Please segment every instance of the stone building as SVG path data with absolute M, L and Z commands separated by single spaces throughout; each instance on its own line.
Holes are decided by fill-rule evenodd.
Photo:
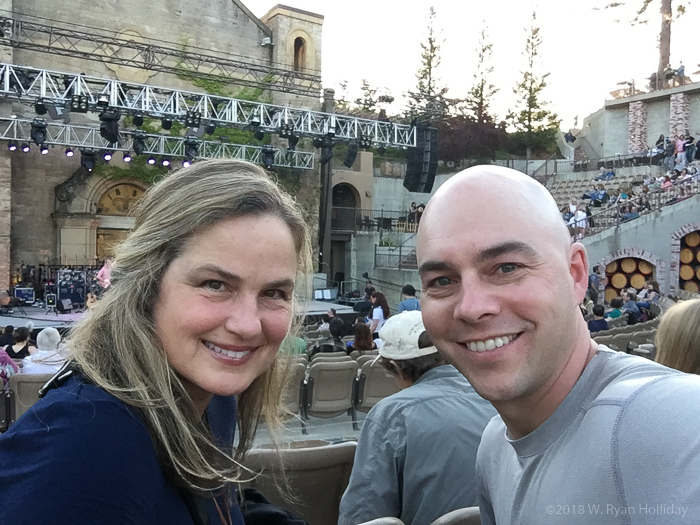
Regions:
M 185 61 L 179 69 L 131 67 L 124 62 L 147 60 L 149 51 L 155 47 L 183 52 L 219 57 L 249 65 L 251 69 L 265 72 L 265 68 L 307 73 L 320 79 L 323 16 L 280 5 L 275 6 L 260 20 L 238 0 L 216 0 L 208 2 L 194 2 L 155 0 L 148 2 L 125 0 L 107 11 L 99 5 L 75 1 L 59 5 L 45 0 L 0 0 L 0 12 L 16 24 L 20 21 L 89 36 L 41 41 L 41 34 L 25 32 L 18 41 L 0 37 L 0 62 L 129 82 L 205 93 L 212 83 L 189 73 Z M 106 177 L 89 173 L 80 166 L 80 155 L 65 157 L 63 148 L 51 147 L 48 155 L 41 155 L 34 144 L 30 153 L 12 152 L 0 147 L 0 289 L 5 289 L 22 278 L 22 266 L 93 265 L 112 251 L 114 244 L 123 239 L 133 223 L 129 211 L 149 185 L 140 174 L 116 156 L 110 164 L 123 170 L 123 175 Z M 319 174 L 317 169 L 303 170 L 295 184 L 300 202 L 309 210 L 313 229 L 317 220 Z M 264 92 L 265 101 L 312 110 L 320 110 L 320 92 L 305 95 L 272 89 Z M 0 99 L 0 117 L 36 118 L 35 108 L 12 98 Z M 234 98 L 245 83 L 229 76 L 229 81 L 215 85 Z M 97 114 L 70 114 L 71 122 L 99 126 Z M 120 47 L 119 42 L 129 42 L 134 45 Z M 240 78 L 246 79 L 246 70 L 243 66 Z

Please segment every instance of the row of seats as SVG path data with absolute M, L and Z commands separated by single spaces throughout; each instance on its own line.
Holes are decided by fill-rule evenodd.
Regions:
M 52 374 L 20 374 L 13 375 L 9 379 L 9 390 L 3 395 L 0 404 L 0 432 L 4 432 L 38 400 L 38 394 L 39 390 L 52 376 Z

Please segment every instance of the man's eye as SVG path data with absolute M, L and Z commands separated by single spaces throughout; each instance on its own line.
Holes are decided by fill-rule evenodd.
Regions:
M 514 263 L 504 263 L 506 264 L 502 264 L 498 267 L 498 271 L 505 274 L 510 273 L 514 271 L 518 268 L 518 265 Z
M 434 279 L 429 283 L 429 287 L 442 287 L 449 286 L 453 282 L 451 278 L 445 277 L 439 277 L 435 279 Z
M 213 290 L 218 291 L 223 289 L 224 285 L 221 281 L 212 280 L 208 280 L 203 283 L 203 286 L 209 289 Z
M 290 295 L 286 292 L 282 290 L 278 289 L 274 289 L 266 291 L 264 295 L 269 298 L 276 299 L 287 300 L 288 296 Z

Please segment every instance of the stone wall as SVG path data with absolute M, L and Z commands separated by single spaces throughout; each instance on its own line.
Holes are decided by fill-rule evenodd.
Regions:
M 670 108 L 669 131 L 669 136 L 674 137 L 677 135 L 685 135 L 689 128 L 690 121 L 689 120 L 689 100 L 686 93 L 677 93 L 670 96 Z
M 628 129 L 628 152 L 641 152 L 647 150 L 647 109 L 646 104 L 642 101 L 631 102 L 629 106 Z

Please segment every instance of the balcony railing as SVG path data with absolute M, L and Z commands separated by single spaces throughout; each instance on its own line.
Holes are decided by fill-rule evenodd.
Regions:
M 334 232 L 349 232 L 353 233 L 362 231 L 383 232 L 415 233 L 417 228 L 417 224 L 408 222 L 408 211 L 393 211 L 364 209 L 341 207 L 332 207 L 331 216 L 331 227 Z
M 417 270 L 417 263 L 415 246 L 405 246 L 391 247 L 375 245 L 374 264 L 375 268 L 387 268 L 403 270 Z

